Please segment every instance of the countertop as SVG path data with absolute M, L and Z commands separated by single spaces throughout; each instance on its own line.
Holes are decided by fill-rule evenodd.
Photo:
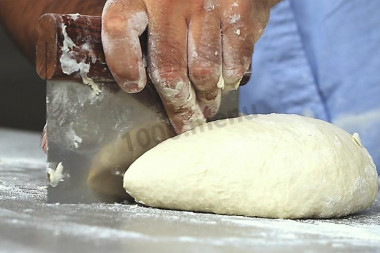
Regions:
M 4 129 L 0 129 L 0 252 L 151 252 L 282 252 L 380 252 L 380 199 L 379 195 L 372 207 L 361 213 L 340 219 L 312 220 L 286 220 L 254 218 L 165 210 L 144 207 L 133 204 L 46 204 L 45 156 L 39 148 L 40 134 Z

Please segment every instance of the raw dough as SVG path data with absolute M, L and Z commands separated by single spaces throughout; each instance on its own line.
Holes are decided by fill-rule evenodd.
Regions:
M 165 141 L 149 151 L 133 163 L 124 176 L 124 188 L 138 202 L 155 207 L 236 215 L 278 218 L 320 218 L 339 217 L 360 211 L 370 206 L 376 197 L 378 188 L 378 178 L 375 165 L 367 150 L 363 147 L 357 134 L 353 136 L 331 124 L 320 120 L 294 115 L 271 114 L 271 115 L 252 115 L 209 123 L 192 131 Z

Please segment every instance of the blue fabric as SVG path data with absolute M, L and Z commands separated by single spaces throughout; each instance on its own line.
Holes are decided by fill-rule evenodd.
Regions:
M 240 110 L 245 113 L 269 113 L 273 112 L 282 113 L 294 113 L 318 118 L 329 121 L 343 128 L 349 132 L 358 132 L 362 139 L 363 144 L 367 147 L 380 171 L 380 0 L 374 0 L 285 0 L 272 9 L 270 21 L 263 36 L 256 45 L 252 64 L 253 76 L 248 84 L 240 89 Z

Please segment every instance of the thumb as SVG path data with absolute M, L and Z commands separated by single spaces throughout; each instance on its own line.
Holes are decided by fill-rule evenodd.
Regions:
M 108 0 L 104 7 L 102 17 L 102 41 L 105 55 L 108 66 L 116 81 L 122 89 L 130 93 L 140 92 L 146 84 L 146 74 L 139 37 L 145 30 L 148 24 L 148 17 L 146 12 L 145 5 L 142 1 L 130 0 Z

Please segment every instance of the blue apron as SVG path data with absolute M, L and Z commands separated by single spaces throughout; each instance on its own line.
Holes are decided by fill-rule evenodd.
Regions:
M 256 45 L 252 65 L 253 75 L 249 83 L 240 89 L 240 110 L 244 113 L 294 113 L 325 120 L 334 123 L 351 133 L 359 132 L 364 146 L 368 148 L 380 172 L 380 0 L 285 0 L 272 9 L 269 23 L 263 36 Z

